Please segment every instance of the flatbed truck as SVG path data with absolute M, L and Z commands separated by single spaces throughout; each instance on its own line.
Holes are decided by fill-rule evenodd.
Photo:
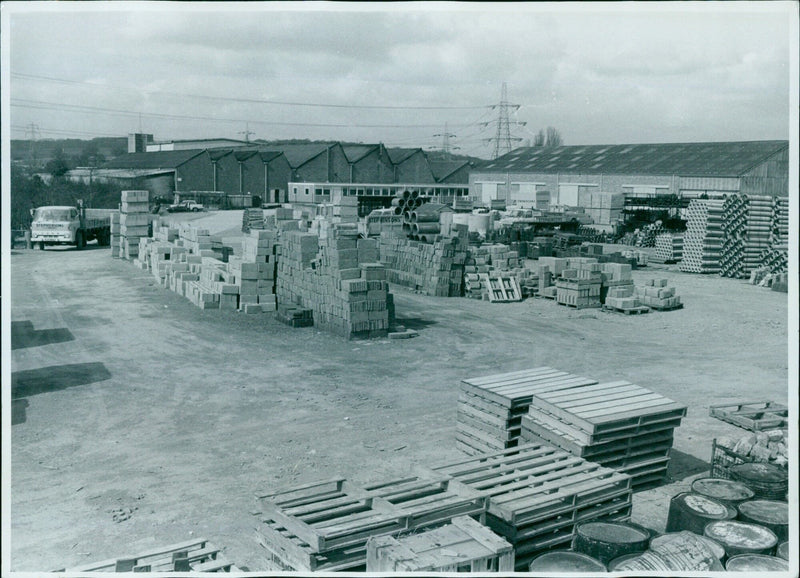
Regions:
M 74 245 L 77 249 L 81 249 L 90 241 L 96 239 L 99 245 L 106 246 L 110 244 L 111 236 L 111 215 L 114 209 L 87 209 L 79 204 L 77 207 L 69 206 L 43 206 L 31 211 L 33 219 L 31 226 L 31 242 L 42 250 L 47 246 L 54 245 Z

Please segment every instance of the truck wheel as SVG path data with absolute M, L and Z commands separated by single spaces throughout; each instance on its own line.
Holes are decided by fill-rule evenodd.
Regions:
M 75 238 L 76 249 L 80 250 L 84 248 L 85 244 L 85 239 L 83 233 L 79 231 L 79 232 L 76 233 L 76 240 Z

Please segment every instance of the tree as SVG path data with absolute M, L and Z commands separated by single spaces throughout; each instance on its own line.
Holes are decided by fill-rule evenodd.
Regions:
M 536 134 L 534 139 L 533 146 L 544 146 L 546 137 L 543 129 L 540 129 L 537 134 Z
M 63 149 L 59 147 L 54 153 L 54 157 L 45 165 L 45 170 L 55 178 L 63 176 L 70 168 L 65 158 Z
M 559 131 L 553 127 L 547 127 L 547 129 L 540 129 L 536 135 L 533 142 L 533 146 L 554 147 L 563 146 L 563 139 Z

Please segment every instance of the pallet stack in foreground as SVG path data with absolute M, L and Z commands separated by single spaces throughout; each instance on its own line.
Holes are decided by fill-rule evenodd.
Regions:
M 686 413 L 686 407 L 650 390 L 625 381 L 615 381 L 556 391 L 536 393 L 527 413 L 521 420 L 522 438 L 528 442 L 552 444 L 575 455 L 628 474 L 632 477 L 634 485 L 644 485 L 662 480 L 666 472 L 673 440 L 673 433 Z
M 434 468 L 435 472 L 447 475 L 488 497 L 487 526 L 514 545 L 516 571 L 527 571 L 530 561 L 538 555 L 555 547 L 568 546 L 573 540 L 576 524 L 589 520 L 624 521 L 631 519 L 631 477 L 575 456 L 546 444 L 532 444 L 490 454 L 478 456 Z
M 492 452 L 515 447 L 519 443 L 522 416 L 526 414 L 535 394 L 548 391 L 558 391 L 597 383 L 597 381 L 574 375 L 547 367 L 539 367 L 533 369 L 463 380 L 458 401 L 456 447 L 468 454 Z
M 122 191 L 121 195 L 120 216 L 120 256 L 127 260 L 132 260 L 138 257 L 139 251 L 139 238 L 148 237 L 148 227 L 150 222 L 149 209 L 149 192 L 145 190 L 137 190 L 135 191 Z
M 343 479 L 304 485 L 283 492 L 261 495 L 262 520 L 257 530 L 260 543 L 266 551 L 268 571 L 351 571 L 366 570 L 367 540 L 372 537 L 392 536 L 442 525 L 464 515 L 477 517 L 483 522 L 488 501 L 483 494 L 442 474 L 425 474 L 360 486 Z
M 686 210 L 687 218 L 686 230 L 684 237 L 683 257 L 679 267 L 682 272 L 699 273 L 719 273 L 723 239 L 723 201 L 719 200 L 693 199 Z

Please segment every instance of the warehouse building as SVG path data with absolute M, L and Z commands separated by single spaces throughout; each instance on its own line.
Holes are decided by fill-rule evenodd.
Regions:
M 535 203 L 537 191 L 549 191 L 551 203 L 564 206 L 579 206 L 579 197 L 598 192 L 623 194 L 627 196 L 672 195 L 695 196 L 703 194 L 716 195 L 735 193 L 788 196 L 788 141 L 747 141 L 733 142 L 568 146 L 550 148 L 540 147 L 523 147 L 474 167 L 469 176 L 470 196 L 474 201 L 488 204 L 493 200 L 503 200 L 509 203 Z

